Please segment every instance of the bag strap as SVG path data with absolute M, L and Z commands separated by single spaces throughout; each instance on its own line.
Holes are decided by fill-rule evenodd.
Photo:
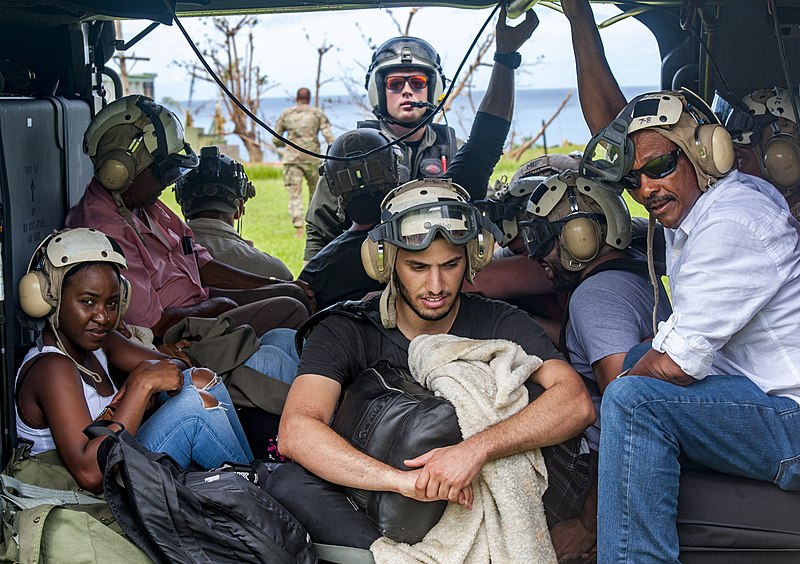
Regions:
M 22 510 L 29 509 L 44 504 L 56 506 L 75 505 L 91 505 L 103 503 L 102 499 L 92 497 L 75 491 L 46 488 L 25 483 L 5 474 L 0 474 L 0 484 L 2 488 L 2 496 Z
M 304 340 L 308 333 L 318 324 L 332 315 L 339 315 L 357 320 L 369 322 L 395 344 L 402 349 L 408 351 L 409 342 L 398 329 L 387 329 L 383 326 L 378 309 L 373 305 L 378 303 L 378 297 L 368 301 L 344 301 L 336 303 L 318 312 L 307 319 L 298 329 L 295 336 L 295 344 L 299 357 L 302 353 Z

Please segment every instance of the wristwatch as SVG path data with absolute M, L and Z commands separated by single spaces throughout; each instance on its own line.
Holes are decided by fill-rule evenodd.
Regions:
M 508 67 L 512 69 L 517 69 L 521 65 L 522 59 L 520 52 L 514 52 L 512 53 L 495 53 L 493 58 L 495 62 L 499 63 Z

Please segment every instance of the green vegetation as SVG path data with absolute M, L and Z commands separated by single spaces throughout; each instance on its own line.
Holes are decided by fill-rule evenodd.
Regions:
M 296 237 L 288 213 L 288 195 L 283 185 L 281 166 L 261 164 L 247 166 L 247 174 L 256 187 L 256 197 L 247 204 L 246 211 L 242 221 L 242 233 L 245 238 L 253 241 L 255 246 L 281 259 L 296 276 L 302 268 L 302 261 L 305 239 Z M 518 163 L 503 157 L 498 164 L 492 177 L 492 181 L 505 176 L 509 180 L 521 164 L 542 154 L 542 149 L 539 147 L 529 150 Z M 646 217 L 647 213 L 642 206 L 630 199 L 629 195 L 624 194 L 632 215 Z M 174 192 L 167 190 L 162 196 L 162 200 L 180 216 L 180 209 L 174 198 Z M 582 146 L 566 145 L 550 149 L 550 151 L 564 154 L 581 150 Z M 307 201 L 307 192 L 304 187 L 304 200 Z

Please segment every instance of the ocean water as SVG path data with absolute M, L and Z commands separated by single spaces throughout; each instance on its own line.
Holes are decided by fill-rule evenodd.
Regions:
M 549 148 L 563 143 L 584 144 L 589 140 L 590 136 L 581 112 L 576 89 L 560 89 L 521 89 L 516 91 L 515 110 L 510 136 L 518 143 L 537 135 L 545 122 L 551 118 L 567 95 L 573 93 L 563 108 L 545 130 L 545 139 Z M 335 136 L 353 128 L 357 121 L 372 118 L 367 108 L 365 96 L 360 102 L 349 96 L 322 97 L 320 105 L 330 120 Z M 447 121 L 457 132 L 460 138 L 466 139 L 475 111 L 466 97 L 462 95 L 446 115 Z M 194 101 L 188 107 L 194 117 L 194 125 L 208 129 L 212 121 L 216 102 L 212 101 Z M 261 109 L 262 118 L 270 125 L 274 124 L 281 110 L 294 102 L 286 97 L 263 98 Z M 628 99 L 640 93 L 658 89 L 652 86 L 624 87 L 623 92 Z M 247 156 L 242 144 L 235 136 L 231 135 L 226 138 L 229 143 L 240 147 L 240 157 L 246 161 Z M 267 161 L 278 160 L 277 154 L 269 151 L 264 155 Z M 475 107 L 480 103 L 483 93 L 477 91 L 473 96 Z M 541 136 L 535 144 L 541 146 L 545 143 Z

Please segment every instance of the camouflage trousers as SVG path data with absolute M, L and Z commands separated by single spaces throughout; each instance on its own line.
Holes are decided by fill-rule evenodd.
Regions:
M 294 227 L 304 227 L 304 215 L 302 197 L 302 180 L 305 178 L 309 188 L 309 202 L 313 196 L 315 190 L 319 179 L 319 161 L 295 163 L 284 164 L 284 184 L 289 194 L 288 210 Z

